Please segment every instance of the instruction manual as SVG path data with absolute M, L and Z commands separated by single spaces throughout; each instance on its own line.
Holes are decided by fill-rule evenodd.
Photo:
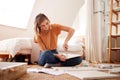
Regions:
M 67 59 L 78 57 L 80 57 L 80 55 L 78 54 L 76 54 L 72 53 L 74 54 L 67 52 L 62 52 L 64 53 L 59 53 L 64 55 L 68 58 Z
M 43 69 L 35 68 L 29 68 L 28 67 L 27 72 L 29 72 L 42 73 L 44 73 L 54 75 L 59 75 L 64 74 L 64 71 L 63 70 L 59 70 L 48 68 L 41 68 Z

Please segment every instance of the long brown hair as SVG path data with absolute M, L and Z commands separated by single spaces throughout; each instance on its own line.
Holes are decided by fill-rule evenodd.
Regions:
M 37 36 L 39 36 L 41 31 L 41 29 L 39 25 L 40 24 L 45 20 L 46 20 L 50 21 L 49 20 L 48 18 L 45 14 L 41 13 L 37 15 L 35 19 L 34 26 L 34 31 Z

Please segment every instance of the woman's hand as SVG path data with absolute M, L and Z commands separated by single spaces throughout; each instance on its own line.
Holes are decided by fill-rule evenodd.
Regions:
M 55 54 L 53 55 L 61 61 L 66 61 L 66 59 L 67 59 L 65 55 L 61 54 Z
M 68 44 L 64 43 L 63 46 L 64 51 L 67 51 L 68 47 Z

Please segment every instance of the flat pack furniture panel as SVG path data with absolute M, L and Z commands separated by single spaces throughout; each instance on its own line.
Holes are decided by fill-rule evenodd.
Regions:
M 26 74 L 27 64 L 27 63 L 11 62 L 0 62 L 0 80 L 15 80 L 19 78 L 25 74 Z
M 101 79 L 99 80 L 103 79 L 101 80 L 108 79 L 115 79 L 120 80 L 120 76 L 116 74 L 112 74 L 104 72 L 98 71 L 68 71 L 67 73 L 76 77 L 80 79 L 81 80 L 92 80 L 96 79 L 94 80 L 99 79 L 97 80 Z

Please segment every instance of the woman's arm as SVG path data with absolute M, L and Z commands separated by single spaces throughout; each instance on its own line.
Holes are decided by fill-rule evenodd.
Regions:
M 68 49 L 68 42 L 73 35 L 75 31 L 74 29 L 69 27 L 64 26 L 60 28 L 62 29 L 61 30 L 68 32 L 67 36 L 64 42 L 63 47 L 65 51 Z
M 37 36 L 38 35 L 34 35 L 34 42 L 38 44 L 41 51 L 47 50 L 46 49 L 42 42 Z

